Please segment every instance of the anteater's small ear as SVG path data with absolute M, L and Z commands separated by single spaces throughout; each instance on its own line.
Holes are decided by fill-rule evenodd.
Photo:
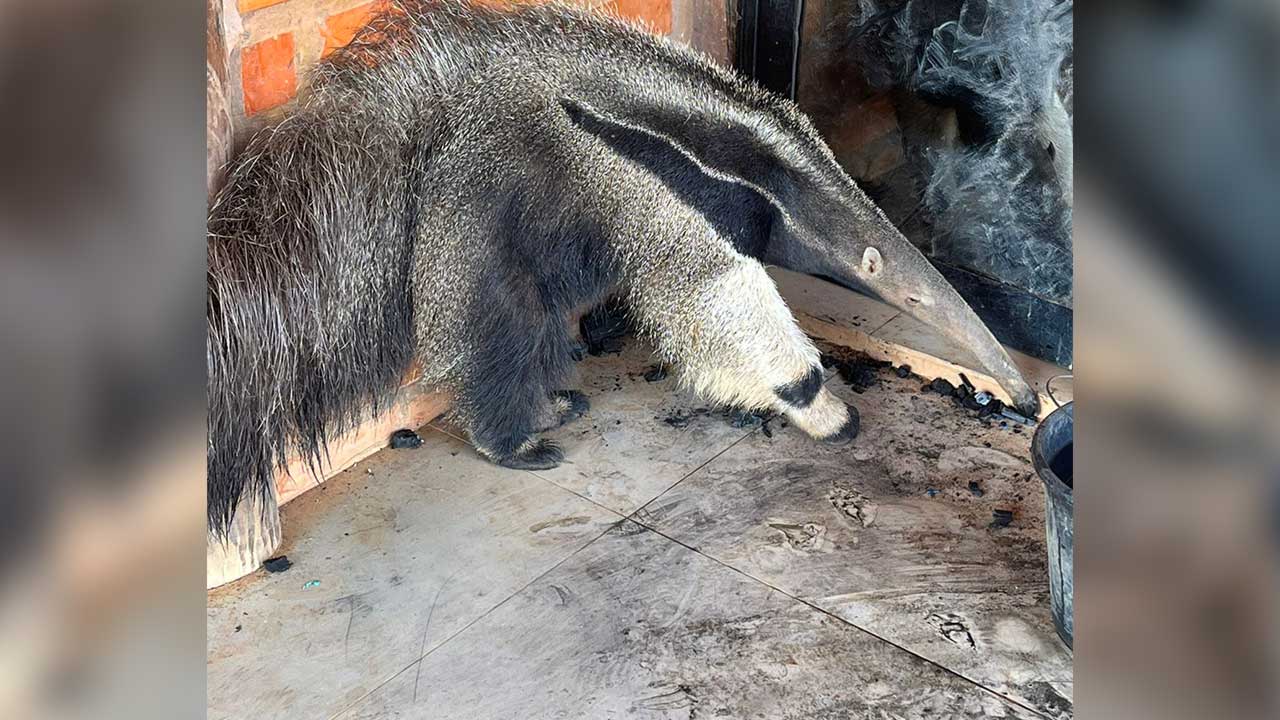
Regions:
M 875 277 L 882 271 L 884 264 L 883 258 L 877 248 L 869 245 L 864 252 L 861 264 L 861 268 L 864 274 L 868 277 Z

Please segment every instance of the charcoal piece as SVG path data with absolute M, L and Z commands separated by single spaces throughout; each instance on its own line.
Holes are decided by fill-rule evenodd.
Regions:
M 409 429 L 401 429 L 394 432 L 391 436 L 389 446 L 393 449 L 411 449 L 420 447 L 423 442 L 422 438 L 414 431 Z
M 1014 516 L 1013 511 L 1005 509 L 997 509 L 993 511 L 993 519 L 990 527 L 1006 527 L 1010 525 Z
M 270 573 L 280 573 L 286 571 L 292 566 L 292 562 L 284 555 L 268 559 L 263 564 L 263 568 Z
M 955 392 L 955 387 L 947 380 L 943 378 L 936 378 L 930 383 L 929 388 L 935 392 L 945 396 L 954 396 Z

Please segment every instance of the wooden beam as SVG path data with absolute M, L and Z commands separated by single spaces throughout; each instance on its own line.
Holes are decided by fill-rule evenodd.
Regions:
M 237 507 L 226 539 L 218 539 L 211 535 L 207 537 L 206 574 L 206 588 L 211 589 L 240 578 L 254 571 L 275 552 L 281 543 L 282 532 L 276 498 L 273 492 L 263 505 L 253 493 L 245 497 Z

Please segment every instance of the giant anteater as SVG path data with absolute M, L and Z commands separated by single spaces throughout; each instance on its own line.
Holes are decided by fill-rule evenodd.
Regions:
M 562 450 L 536 433 L 584 410 L 585 398 L 562 388 L 571 360 L 570 313 L 613 296 L 623 299 L 636 326 L 695 393 L 722 404 L 779 411 L 812 437 L 844 442 L 858 432 L 858 413 L 823 389 L 818 352 L 798 327 L 761 263 L 772 263 L 867 288 L 963 341 L 1024 407 L 1035 407 L 1035 395 L 974 313 L 850 180 L 796 106 L 730 74 L 699 54 L 616 19 L 555 4 L 492 9 L 446 0 L 399 0 L 314 69 L 297 107 L 287 118 L 256 135 L 230 168 L 208 217 L 208 522 L 213 532 L 224 533 L 243 494 L 269 492 L 277 466 L 292 453 L 323 462 L 325 443 L 388 403 L 415 358 L 430 381 L 456 396 L 455 414 L 481 454 L 506 467 L 550 468 L 562 460 Z

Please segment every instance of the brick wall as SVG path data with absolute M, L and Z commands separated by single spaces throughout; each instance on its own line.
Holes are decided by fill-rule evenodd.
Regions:
M 229 101 L 238 136 L 287 111 L 305 77 L 306 70 L 325 55 L 348 42 L 384 0 L 211 0 L 223 3 L 223 26 L 229 56 L 228 81 Z M 578 4 L 645 22 L 657 32 L 668 34 L 672 32 L 672 0 L 570 0 Z M 484 2 L 535 2 L 539 0 L 477 0 Z M 718 6 L 721 0 L 708 0 Z
M 230 82 L 229 63 L 221 6 L 218 0 L 206 0 L 206 84 L 207 192 L 211 198 L 220 185 L 225 164 L 230 158 L 234 141 L 234 131 L 233 116 L 228 91 Z

